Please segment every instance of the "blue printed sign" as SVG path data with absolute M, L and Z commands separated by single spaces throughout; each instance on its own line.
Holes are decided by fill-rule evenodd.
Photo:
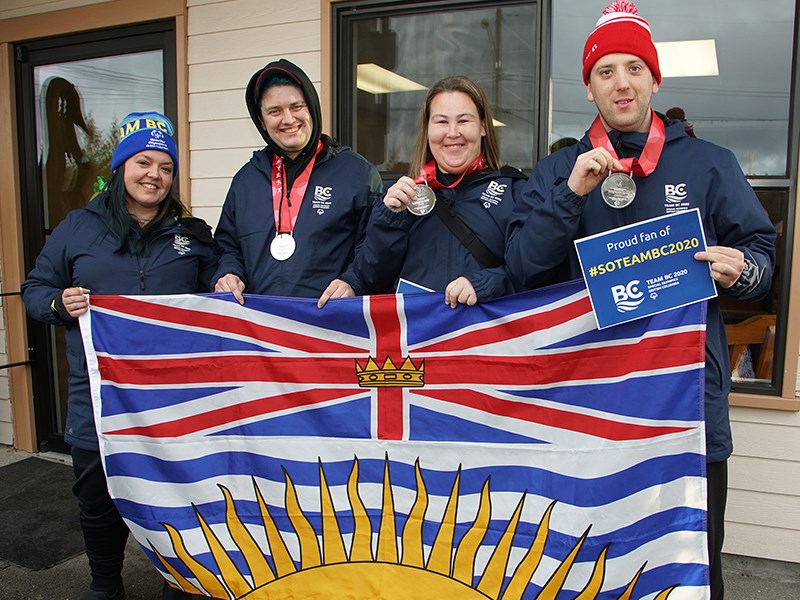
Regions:
M 575 244 L 597 323 L 600 329 L 711 298 L 717 295 L 708 262 L 694 260 L 694 253 L 707 250 L 699 210 L 693 209 L 637 223 L 577 240 Z

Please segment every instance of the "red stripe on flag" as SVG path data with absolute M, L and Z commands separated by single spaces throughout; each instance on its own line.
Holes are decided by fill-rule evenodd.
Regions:
M 655 437 L 687 431 L 695 427 L 653 426 L 625 423 L 609 419 L 515 401 L 499 399 L 493 396 L 470 390 L 435 390 L 415 389 L 413 393 L 452 404 L 476 409 L 487 413 L 585 434 L 616 441 L 649 439 Z
M 555 307 L 550 310 L 519 318 L 504 318 L 502 323 L 487 321 L 490 326 L 478 329 L 471 332 L 461 334 L 456 337 L 415 348 L 415 352 L 454 352 L 489 344 L 511 340 L 560 325 L 591 312 L 592 308 L 588 295 L 576 301 L 566 305 Z
M 584 381 L 620 377 L 631 373 L 682 367 L 700 364 L 704 361 L 703 331 L 692 331 L 663 336 L 643 338 L 632 344 L 610 346 L 529 356 L 460 355 L 443 357 L 425 356 L 425 384 L 446 385 L 469 385 L 520 386 L 545 385 L 573 381 Z
M 332 385 L 357 385 L 356 362 L 353 358 L 346 358 L 224 355 L 211 357 L 161 358 L 152 360 L 111 358 L 104 356 L 97 356 L 102 381 L 130 385 L 168 385 L 176 387 L 187 384 L 206 384 L 246 382 L 285 383 Z
M 268 340 L 272 344 L 290 348 L 294 351 L 317 353 L 361 353 L 365 349 L 332 341 L 321 336 L 316 337 L 285 331 L 280 329 L 257 324 L 242 318 L 205 312 L 138 300 L 121 296 L 102 296 L 92 296 L 91 302 L 93 306 L 123 313 L 129 318 L 148 318 L 166 326 L 182 325 L 210 329 L 214 334 L 225 333 L 239 335 L 261 341 Z
M 375 330 L 376 354 L 374 359 L 381 368 L 387 357 L 391 357 L 394 364 L 399 367 L 406 358 L 402 355 L 402 337 L 401 318 L 398 312 L 397 298 L 394 294 L 369 297 L 369 314 Z M 377 389 L 377 439 L 399 440 L 403 438 L 404 427 L 403 412 L 403 389 L 387 387 Z
M 178 419 L 150 425 L 136 426 L 104 432 L 108 435 L 134 435 L 154 438 L 175 437 L 194 433 L 219 426 L 229 424 L 233 427 L 238 421 L 254 417 L 270 415 L 279 411 L 295 408 L 301 408 L 322 403 L 358 393 L 359 388 L 347 389 L 319 389 L 314 389 L 261 398 L 197 414 L 184 416 Z M 135 415 L 131 414 L 128 419 L 135 420 Z

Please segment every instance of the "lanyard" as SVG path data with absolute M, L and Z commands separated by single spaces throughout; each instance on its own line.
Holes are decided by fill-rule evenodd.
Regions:
M 272 194 L 276 234 L 287 233 L 292 234 L 316 159 L 323 147 L 321 140 L 313 157 L 296 179 L 287 199 L 287 211 L 283 211 L 283 200 L 285 196 L 285 185 L 286 173 L 282 157 L 275 153 L 272 162 Z
M 651 124 L 647 140 L 639 158 L 619 158 L 606 132 L 598 115 L 593 122 L 588 134 L 593 148 L 604 147 L 611 155 L 622 163 L 624 172 L 639 176 L 646 177 L 655 170 L 665 142 L 665 128 L 663 123 L 651 108 Z
M 436 164 L 433 160 L 423 166 L 421 170 L 420 176 L 414 179 L 415 183 L 427 183 L 433 190 L 448 189 L 456 187 L 466 175 L 476 172 L 484 168 L 484 164 L 482 152 L 467 168 L 455 182 L 450 185 L 446 186 L 437 180 L 436 175 Z

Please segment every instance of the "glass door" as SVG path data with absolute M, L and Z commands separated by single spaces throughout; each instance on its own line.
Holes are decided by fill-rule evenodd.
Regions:
M 107 179 L 119 121 L 130 112 L 159 111 L 175 118 L 175 72 L 174 27 L 172 21 L 109 30 L 21 44 L 16 47 L 17 67 L 17 98 L 21 121 L 20 132 L 23 232 L 26 272 L 30 270 L 47 238 L 68 212 L 85 206 L 99 185 L 98 178 Z M 50 327 L 29 319 L 28 327 L 32 365 L 37 436 L 41 450 L 66 451 L 63 437 L 67 403 L 67 366 L 63 327 Z

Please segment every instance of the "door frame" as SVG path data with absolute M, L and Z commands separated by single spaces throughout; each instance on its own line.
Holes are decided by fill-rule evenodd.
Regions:
M 86 6 L 42 13 L 0 21 L 0 152 L 11 160 L 0 161 L 0 278 L 4 295 L 17 293 L 25 276 L 22 227 L 22 197 L 19 164 L 21 158 L 18 140 L 14 44 L 19 42 L 140 23 L 146 14 L 147 21 L 174 19 L 175 37 L 176 108 L 179 156 L 179 185 L 187 198 L 190 190 L 189 175 L 187 10 L 184 0 L 117 0 Z M 39 445 L 36 430 L 31 367 L 28 363 L 28 341 L 25 309 L 19 295 L 3 296 L 2 308 L 4 312 L 7 362 L 20 365 L 9 369 L 8 374 L 14 445 L 17 449 L 36 452 Z

